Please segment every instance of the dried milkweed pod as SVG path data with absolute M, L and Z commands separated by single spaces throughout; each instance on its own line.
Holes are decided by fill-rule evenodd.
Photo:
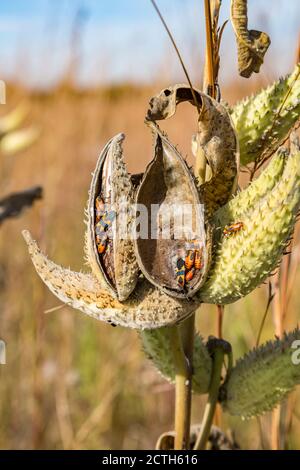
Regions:
M 99 156 L 93 176 L 90 189 L 87 212 L 86 253 L 88 262 L 97 278 L 101 280 L 105 279 L 108 288 L 112 294 L 116 294 L 119 300 L 125 300 L 132 292 L 137 282 L 139 271 L 135 256 L 131 234 L 131 226 L 133 222 L 133 187 L 123 160 L 122 143 L 125 135 L 119 134 L 109 141 Z
M 253 72 L 258 73 L 263 62 L 265 54 L 267 51 L 271 41 L 268 35 L 264 32 L 253 30 L 248 30 L 247 0 L 231 0 L 231 20 L 235 32 L 238 49 L 238 66 L 240 75 L 246 78 L 250 77 Z
M 182 297 L 193 295 L 203 282 L 207 271 L 210 255 L 205 227 L 203 205 L 201 206 L 195 183 L 186 163 L 177 150 L 173 147 L 165 136 L 157 129 L 155 136 L 154 159 L 147 168 L 137 194 L 136 203 L 143 206 L 150 213 L 148 231 L 149 237 L 136 237 L 136 251 L 139 264 L 143 273 L 148 280 L 168 293 L 175 296 Z M 203 264 L 192 276 L 188 282 L 185 260 L 189 251 L 201 251 Z
M 40 250 L 35 242 L 27 231 L 23 232 L 30 253 L 37 272 L 52 292 L 63 302 L 99 320 L 114 324 L 140 329 L 148 328 L 153 329 L 179 322 L 191 314 L 199 304 L 199 301 L 172 298 L 153 286 L 145 279 L 139 276 L 139 271 L 136 262 L 130 232 L 130 226 L 132 222 L 131 203 L 135 186 L 141 178 L 131 177 L 126 173 L 121 145 L 124 138 L 123 134 L 119 134 L 108 142 L 99 157 L 92 179 L 86 215 L 87 225 L 85 249 L 87 262 L 93 273 L 78 273 L 61 267 L 49 260 Z M 99 215 L 97 204 L 97 199 L 99 195 L 103 198 L 104 206 L 104 212 L 115 212 L 114 222 L 117 226 L 114 235 L 110 240 L 111 246 L 105 257 L 98 251 L 95 227 L 97 223 L 96 219 Z M 127 218 L 128 238 L 119 237 L 119 231 L 125 224 L 120 219 L 122 212 Z
M 294 126 L 299 126 L 300 102 L 300 64 L 299 62 L 291 73 L 275 82 L 267 88 L 263 89 L 255 95 L 244 99 L 233 107 L 231 115 L 237 134 L 239 140 L 241 164 L 246 165 L 252 162 L 259 162 L 270 157 L 289 136 Z
M 137 193 L 136 203 L 146 207 L 148 212 L 155 206 L 158 213 L 153 217 L 149 218 L 151 238 L 136 238 L 136 254 L 142 272 L 149 281 L 169 294 L 178 297 L 193 296 L 201 287 L 205 281 L 211 258 L 211 227 L 206 216 L 212 211 L 225 203 L 232 192 L 237 172 L 238 158 L 235 134 L 226 109 L 210 97 L 196 90 L 192 93 L 190 88 L 184 85 L 176 85 L 163 90 L 150 100 L 150 107 L 147 114 L 146 121 L 153 131 L 155 144 L 153 160 L 147 168 Z M 169 141 L 166 135 L 162 133 L 156 122 L 170 117 L 175 114 L 177 104 L 184 101 L 189 101 L 195 104 L 195 97 L 200 110 L 199 121 L 199 143 L 211 168 L 212 177 L 210 182 L 198 187 L 195 177 L 178 151 Z M 197 264 L 186 260 L 190 257 L 194 261 L 194 253 L 199 256 Z M 184 224 L 188 218 L 188 225 Z

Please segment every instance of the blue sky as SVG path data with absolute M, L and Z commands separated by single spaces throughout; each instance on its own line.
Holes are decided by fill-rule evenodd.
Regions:
M 0 78 L 5 79 L 15 77 L 33 86 L 46 86 L 55 82 L 63 75 L 73 53 L 77 58 L 78 81 L 83 84 L 129 80 L 139 82 L 184 80 L 180 67 L 167 37 L 149 0 L 0 0 Z M 249 0 L 250 27 L 256 29 L 263 28 L 271 35 L 272 44 L 262 73 L 277 75 L 285 73 L 291 68 L 294 59 L 297 39 L 300 28 L 300 0 Z M 162 12 L 174 35 L 195 83 L 200 82 L 204 45 L 203 0 L 157 0 Z M 222 46 L 222 65 L 221 80 L 225 81 L 236 76 L 235 42 L 231 26 L 227 25 Z M 225 20 L 229 15 L 230 0 L 223 0 L 221 20 Z M 75 38 L 75 46 L 71 47 L 72 33 Z

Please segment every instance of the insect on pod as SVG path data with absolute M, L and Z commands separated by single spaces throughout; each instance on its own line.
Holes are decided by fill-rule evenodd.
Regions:
M 185 265 L 185 261 L 181 258 L 180 257 L 177 261 L 176 266 L 176 278 L 178 285 L 182 288 L 184 288 L 185 284 L 185 271 L 186 273 Z
M 187 270 L 189 270 L 194 266 L 195 258 L 195 250 L 189 250 L 185 259 L 185 266 Z
M 98 252 L 98 253 L 102 255 L 105 251 L 107 246 L 107 242 L 108 238 L 107 234 L 103 233 L 104 234 L 100 237 L 101 236 L 96 236 L 96 241 Z
M 133 188 L 123 160 L 123 154 L 121 145 L 124 138 L 124 134 L 119 134 L 108 143 L 100 154 L 92 180 L 88 204 L 88 216 L 86 240 L 86 252 L 88 260 L 96 277 L 101 281 L 105 280 L 108 288 L 119 300 L 125 300 L 131 293 L 137 282 L 139 271 L 134 252 L 133 243 L 131 237 L 131 226 L 133 222 L 132 212 L 133 196 Z
M 203 248 L 199 248 L 201 249 L 195 250 L 195 261 L 194 265 L 197 270 L 198 270 L 202 269 L 203 265 L 203 261 L 202 257 L 203 253 Z
M 195 268 L 193 267 L 186 273 L 185 277 L 185 281 L 188 282 L 192 281 L 193 278 L 195 273 Z
M 243 222 L 237 222 L 235 223 L 230 225 L 226 225 L 223 231 L 224 236 L 228 238 L 229 237 L 234 234 L 240 231 L 244 228 L 244 226 Z
M 104 216 L 105 212 L 105 204 L 103 200 L 100 196 L 97 196 L 95 202 L 95 218 L 96 222 L 99 222 L 102 217 Z

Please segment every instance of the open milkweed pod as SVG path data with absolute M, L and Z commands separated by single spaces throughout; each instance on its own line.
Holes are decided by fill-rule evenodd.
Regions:
M 59 266 L 47 258 L 27 231 L 23 231 L 30 255 L 37 272 L 47 286 L 62 302 L 99 320 L 119 325 L 140 329 L 154 329 L 179 323 L 193 313 L 203 300 L 200 296 L 203 286 L 198 295 L 190 297 L 195 293 L 205 276 L 209 261 L 211 235 L 205 203 L 204 208 L 204 221 L 199 215 L 192 206 L 195 219 L 200 219 L 201 233 L 205 238 L 206 266 L 202 266 L 200 253 L 198 249 L 197 265 L 195 256 L 193 269 L 203 269 L 201 281 L 194 275 L 196 285 L 183 294 L 180 290 L 165 289 L 157 282 L 155 286 L 150 274 L 147 279 L 139 274 L 136 262 L 131 238 L 114 237 L 108 249 L 111 232 L 120 230 L 125 224 L 120 222 L 119 217 L 124 211 L 118 209 L 123 203 L 134 200 L 133 193 L 140 182 L 141 175 L 128 176 L 124 165 L 121 144 L 124 136 L 120 134 L 107 143 L 99 158 L 93 178 L 89 196 L 87 215 L 86 249 L 87 261 L 93 273 L 77 273 Z M 199 118 L 202 124 L 200 144 L 208 160 L 221 162 L 224 156 L 221 151 L 222 147 L 226 148 L 225 164 L 230 171 L 224 171 L 223 186 L 228 200 L 229 189 L 233 187 L 237 170 L 237 155 L 234 136 L 225 108 L 205 95 L 196 92 L 202 109 Z M 185 187 L 190 189 L 193 201 L 206 197 L 208 192 L 202 189 L 206 184 L 196 187 L 193 177 L 184 160 L 152 121 L 150 112 L 149 118 L 150 124 L 155 133 L 156 157 L 165 163 L 160 172 L 168 177 L 168 193 L 173 195 L 183 182 L 176 175 L 182 175 Z M 171 98 L 166 104 L 170 106 L 169 115 L 174 114 L 178 95 L 181 101 L 191 101 L 191 90 L 186 86 L 177 85 L 163 92 L 166 99 Z M 215 181 L 217 187 L 222 164 L 213 165 L 212 178 L 208 183 Z M 128 208 L 125 214 L 129 213 L 129 229 L 135 219 Z M 228 145 L 221 140 L 226 138 L 225 128 L 231 140 Z M 187 268 L 189 276 L 189 282 L 193 280 L 192 269 Z M 172 166 L 176 169 L 174 174 L 164 171 Z M 204 102 L 210 102 L 210 113 L 205 109 Z M 215 197 L 212 205 L 218 207 L 219 199 Z M 159 186 L 159 181 L 154 181 L 155 188 Z M 211 140 L 215 145 L 210 149 Z M 137 192 L 142 195 L 142 188 Z M 187 261 L 192 262 L 189 255 Z M 157 107 L 159 120 L 160 111 Z M 172 180 L 175 186 L 171 187 Z M 211 114 L 215 119 L 210 119 Z
M 136 256 L 142 272 L 149 281 L 169 294 L 179 298 L 193 295 L 204 282 L 209 263 L 210 255 L 209 246 L 207 242 L 203 207 L 200 203 L 198 192 L 192 175 L 184 159 L 157 127 L 154 127 L 155 134 L 154 158 L 147 168 L 136 195 L 137 210 L 145 208 L 146 220 L 137 218 L 141 226 L 146 221 L 147 229 L 145 234 L 141 231 L 135 238 Z M 196 251 L 201 254 L 201 265 L 200 269 L 187 271 L 186 259 L 190 252 L 194 253 Z M 186 283 L 186 279 L 189 271 L 191 279 Z
M 121 301 L 126 300 L 135 287 L 139 276 L 139 271 L 134 252 L 131 227 L 133 220 L 133 187 L 123 160 L 122 143 L 125 135 L 119 134 L 108 142 L 99 156 L 93 176 L 90 189 L 87 212 L 86 253 L 88 262 L 96 278 L 101 281 L 105 280 L 109 291 Z
M 237 141 L 229 115 L 225 108 L 213 99 L 197 90 L 193 94 L 189 86 L 180 84 L 165 89 L 151 99 L 146 118 L 146 122 L 153 131 L 155 141 L 154 158 L 146 170 L 136 196 L 137 206 L 146 207 L 148 216 L 146 236 L 135 237 L 136 256 L 141 270 L 147 279 L 170 295 L 181 298 L 193 296 L 203 285 L 210 265 L 212 229 L 208 221 L 208 216 L 219 207 L 227 202 L 236 184 L 238 161 Z M 177 104 L 188 100 L 199 108 L 198 141 L 211 168 L 211 180 L 197 187 L 197 181 L 181 155 L 157 126 L 156 121 L 168 118 L 175 115 Z M 199 261 L 190 263 L 189 256 L 196 257 Z
M 119 134 L 108 142 L 100 154 L 92 180 L 86 214 L 87 220 L 87 226 L 85 248 L 87 263 L 93 273 L 75 272 L 57 265 L 47 258 L 32 238 L 28 231 L 23 231 L 23 235 L 26 241 L 31 258 L 38 274 L 54 295 L 64 303 L 94 318 L 116 325 L 139 329 L 153 329 L 178 323 L 193 313 L 200 303 L 198 299 L 179 299 L 171 297 L 149 283 L 146 279 L 139 275 L 138 267 L 136 263 L 131 239 L 119 236 L 124 223 L 119 217 L 128 215 L 127 220 L 129 229 L 131 224 L 131 213 L 130 206 L 125 203 L 132 201 L 132 191 L 140 179 L 140 174 L 132 178 L 127 173 L 124 165 L 121 145 L 124 138 L 123 134 Z M 107 242 L 105 249 L 110 251 L 99 253 L 101 238 Z M 99 240 L 96 240 L 95 226 L 102 221 L 102 229 L 99 233 Z M 103 205 L 99 204 L 99 196 L 104 198 Z M 104 259 L 103 253 L 108 254 Z M 115 213 L 113 218 L 110 213 Z

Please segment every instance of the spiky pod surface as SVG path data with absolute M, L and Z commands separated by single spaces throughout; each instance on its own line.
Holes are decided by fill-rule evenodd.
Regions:
M 300 381 L 300 331 L 297 329 L 292 332 L 284 335 L 283 340 L 270 341 L 259 347 L 254 349 L 238 360 L 235 367 L 233 368 L 227 381 L 221 389 L 220 396 L 222 407 L 232 415 L 237 415 L 245 418 L 249 418 L 253 416 L 258 416 L 274 408 Z
M 172 351 L 172 328 L 168 327 L 160 328 L 161 329 L 142 331 L 140 334 L 144 351 L 149 360 L 155 365 L 158 370 L 168 381 L 173 382 L 175 381 L 175 369 Z M 193 373 L 192 388 L 195 393 L 203 394 L 208 392 L 211 377 L 212 361 L 207 349 L 200 336 L 196 334 L 194 341 L 194 350 Z
M 252 162 L 260 159 L 264 156 L 270 156 L 285 141 L 294 125 L 299 118 L 300 112 L 300 64 L 297 64 L 293 72 L 289 75 L 271 85 L 254 96 L 247 98 L 234 106 L 231 116 L 237 132 L 240 149 L 240 160 L 242 165 L 246 165 Z
M 215 257 L 207 281 L 199 293 L 199 297 L 204 303 L 224 304 L 231 303 L 248 294 L 263 282 L 277 266 L 293 230 L 300 204 L 300 151 L 298 146 L 294 145 L 290 155 L 286 159 L 286 163 L 282 175 L 272 189 L 256 199 L 256 193 L 251 185 L 234 199 L 218 211 L 213 218 L 213 223 L 216 228 L 215 232 L 219 232 L 218 240 L 214 249 Z M 243 222 L 244 226 L 239 232 L 228 238 L 223 237 L 222 231 L 227 223 Z M 261 183 L 268 179 L 269 167 L 260 176 L 255 183 L 256 190 L 262 187 Z M 285 154 L 281 153 L 283 159 Z
M 41 251 L 27 230 L 22 232 L 27 244 L 30 255 L 37 272 L 41 278 L 55 296 L 64 303 L 96 319 L 117 325 L 140 329 L 149 328 L 157 328 L 179 322 L 189 316 L 197 307 L 197 303 L 192 300 L 181 300 L 170 297 L 154 287 L 146 281 L 139 282 L 135 290 L 127 300 L 122 303 L 108 292 L 105 280 L 101 281 L 91 273 L 78 273 L 62 267 L 49 260 Z

